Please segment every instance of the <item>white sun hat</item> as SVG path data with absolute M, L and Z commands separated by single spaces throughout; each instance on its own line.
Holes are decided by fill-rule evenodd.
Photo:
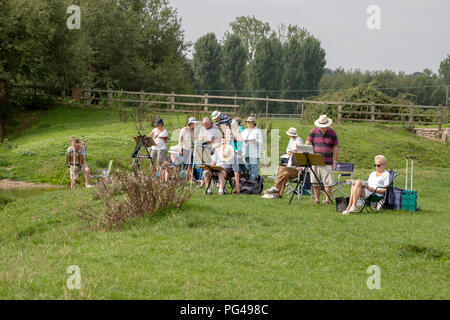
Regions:
M 195 117 L 190 117 L 188 120 L 188 125 L 192 123 L 196 123 L 197 121 Z
M 220 112 L 216 110 L 216 112 L 215 110 L 212 114 L 213 121 L 214 120 L 222 114 Z
M 288 135 L 292 137 L 293 136 L 298 136 L 296 128 L 292 127 L 285 133 Z

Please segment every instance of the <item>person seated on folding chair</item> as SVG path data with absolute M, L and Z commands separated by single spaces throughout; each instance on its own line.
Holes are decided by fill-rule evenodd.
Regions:
M 303 145 L 304 144 L 302 139 L 298 136 L 296 128 L 291 127 L 286 133 L 289 137 L 289 141 L 288 145 L 286 149 L 286 153 L 281 157 L 281 165 L 285 166 L 289 160 L 290 156 L 298 143 L 302 144 Z
M 281 198 L 284 192 L 286 184 L 289 180 L 292 180 L 300 177 L 300 173 L 305 169 L 296 165 L 295 159 L 292 154 L 292 152 L 296 152 L 303 143 L 297 142 L 294 149 L 291 150 L 291 154 L 289 158 L 288 162 L 286 166 L 280 166 L 277 176 L 276 180 L 275 185 L 264 192 L 266 194 L 272 195 L 272 198 Z
M 343 212 L 344 215 L 361 211 L 356 206 L 357 201 L 359 197 L 366 199 L 370 197 L 374 194 L 379 197 L 380 201 L 383 197 L 383 194 L 387 191 L 384 189 L 388 187 L 390 177 L 389 172 L 385 170 L 386 162 L 386 158 L 382 155 L 377 155 L 375 158 L 375 164 L 376 170 L 370 173 L 368 181 L 364 181 L 359 179 L 355 181 L 352 181 L 351 193 L 349 203 L 347 207 Z
M 234 176 L 235 178 L 235 186 L 236 194 L 240 194 L 239 181 L 239 170 L 238 159 L 237 155 L 234 151 L 232 146 L 227 143 L 225 139 L 222 139 L 222 143 L 216 143 L 213 148 L 215 153 L 212 156 L 212 166 L 219 166 L 225 169 L 219 172 L 218 171 L 219 188 L 218 195 L 223 195 L 224 193 L 226 180 L 232 179 L 230 178 Z M 212 175 L 212 171 L 207 169 L 203 171 L 205 183 L 209 187 L 205 194 L 211 194 L 211 189 L 212 185 L 211 181 Z
M 80 170 L 84 173 L 85 177 L 85 184 L 87 188 L 94 187 L 90 183 L 90 170 L 87 164 L 86 159 L 86 149 L 78 138 L 72 136 L 71 141 L 71 146 L 67 150 L 67 160 L 69 165 L 71 184 L 71 189 L 75 189 L 76 180 L 79 176 Z

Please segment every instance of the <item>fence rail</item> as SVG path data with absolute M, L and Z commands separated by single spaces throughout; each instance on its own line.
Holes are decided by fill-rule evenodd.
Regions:
M 383 104 L 368 102 L 364 103 L 354 102 L 281 99 L 265 97 L 218 96 L 205 94 L 201 95 L 193 94 L 159 93 L 139 91 L 125 91 L 84 88 L 72 88 L 70 96 L 83 101 L 86 107 L 94 103 L 101 103 L 109 107 L 135 107 L 152 106 L 152 110 L 159 111 L 182 112 L 186 113 L 193 112 L 209 112 L 213 109 L 225 109 L 228 113 L 235 114 L 247 101 L 265 102 L 265 112 L 257 113 L 259 117 L 290 119 L 298 118 L 303 119 L 305 108 L 312 106 L 330 106 L 337 116 L 337 123 L 340 124 L 345 121 L 360 121 L 376 123 L 380 122 L 408 124 L 412 125 L 419 124 L 436 124 L 440 130 L 443 124 L 447 124 L 448 116 L 448 107 L 440 105 L 436 106 L 389 104 Z M 295 103 L 298 111 L 290 114 L 269 113 L 269 103 Z M 46 87 L 38 86 L 15 85 L 25 90 L 29 89 L 34 96 L 39 95 L 39 90 Z M 58 92 L 61 98 L 65 98 L 68 90 L 51 88 L 51 93 Z

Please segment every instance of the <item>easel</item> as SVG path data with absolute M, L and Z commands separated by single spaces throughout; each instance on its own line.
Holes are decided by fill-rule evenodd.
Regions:
M 154 167 L 154 163 L 152 158 L 147 148 L 149 148 L 156 145 L 152 137 L 150 137 L 143 135 L 138 131 L 139 136 L 133 138 L 136 142 L 136 146 L 131 156 L 134 159 L 131 167 L 133 171 L 135 167 L 139 171 L 140 171 L 139 158 L 149 159 L 151 162 L 153 167 Z M 145 148 L 147 155 L 143 155 L 141 156 L 140 157 L 139 152 L 142 146 Z
M 202 164 L 204 165 L 200 165 L 197 167 L 203 170 L 207 170 L 211 171 L 211 179 L 210 179 L 206 188 L 205 193 L 206 194 L 209 189 L 210 186 L 214 176 L 218 177 L 218 173 L 225 170 L 223 167 L 214 165 L 210 165 Z
M 297 166 L 301 166 L 305 168 L 304 170 L 310 169 L 310 170 L 316 179 L 319 183 L 321 190 L 327 195 L 329 200 L 333 203 L 333 201 L 331 197 L 325 189 L 323 182 L 319 179 L 312 167 L 313 165 L 318 166 L 326 166 L 322 155 L 318 154 L 304 153 L 299 153 L 293 152 L 293 156 L 296 162 Z M 305 177 L 302 184 L 300 191 L 297 190 L 300 184 L 300 180 L 298 181 L 290 200 L 289 203 L 290 204 L 296 191 L 298 195 L 298 204 L 300 207 L 301 198 L 305 184 L 306 180 L 306 171 L 305 173 Z

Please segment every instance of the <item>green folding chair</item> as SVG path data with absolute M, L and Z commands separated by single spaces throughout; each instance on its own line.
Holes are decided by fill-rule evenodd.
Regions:
M 363 206 L 360 211 L 359 213 L 362 213 L 365 209 L 367 213 L 371 212 L 372 213 L 377 212 L 384 208 L 385 206 L 386 198 L 388 194 L 388 190 L 393 188 L 394 179 L 396 178 L 398 174 L 393 170 L 388 170 L 388 171 L 390 175 L 389 179 L 389 183 L 387 187 L 379 187 L 375 189 L 375 192 L 365 199 L 361 199 L 363 200 Z M 381 196 L 380 196 L 376 194 L 378 189 L 384 189 L 385 193 Z M 375 204 L 374 206 L 372 205 Z

